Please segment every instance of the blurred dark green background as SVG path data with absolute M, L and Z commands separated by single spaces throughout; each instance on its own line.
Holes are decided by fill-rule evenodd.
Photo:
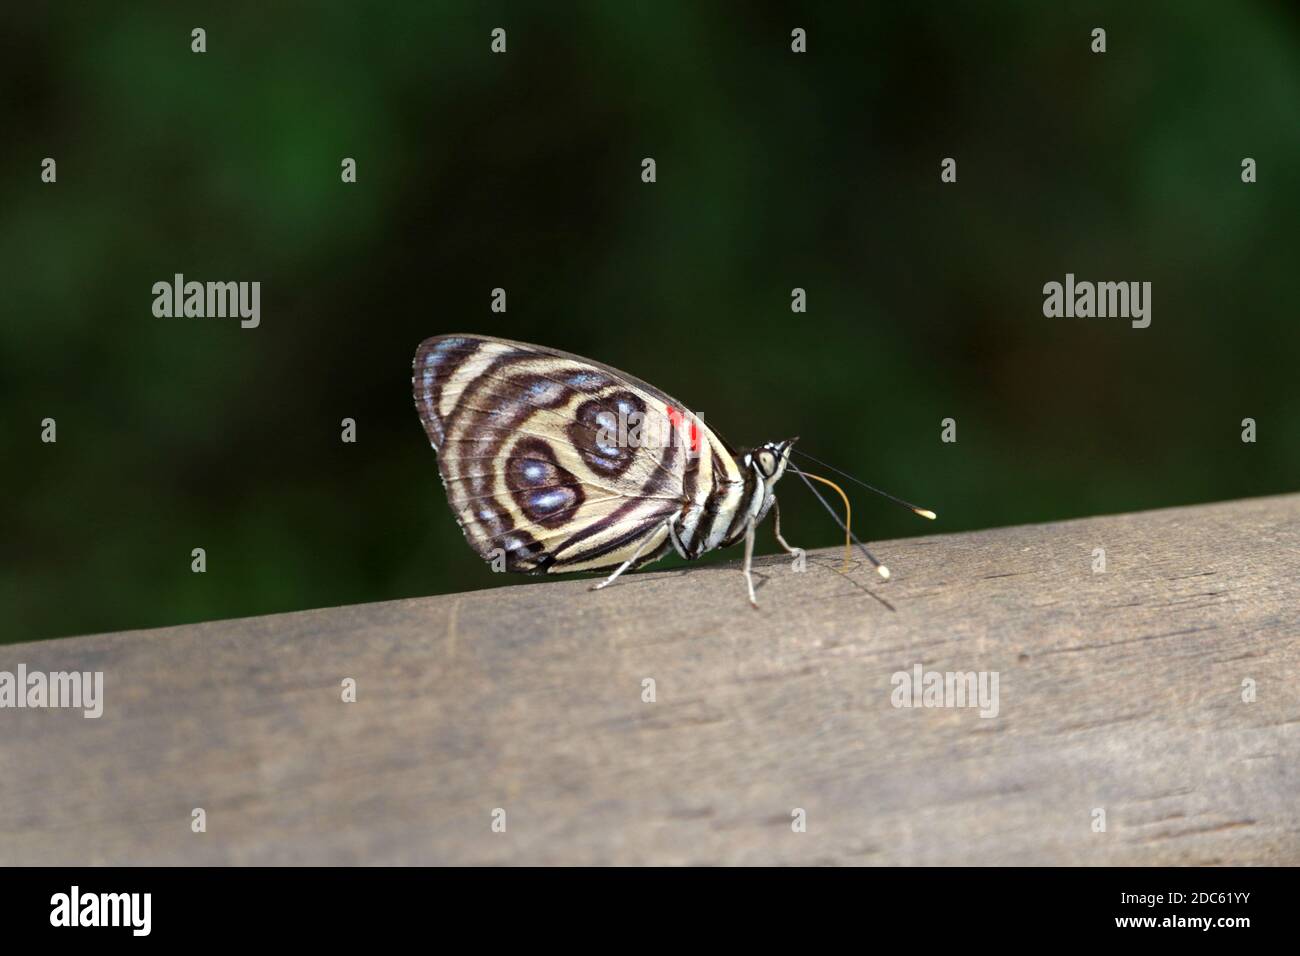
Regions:
M 411 401 L 409 364 L 418 341 L 436 332 L 473 331 L 548 344 L 622 367 L 688 402 L 736 445 L 801 434 L 804 448 L 941 513 L 936 525 L 859 494 L 855 521 L 870 540 L 1292 491 L 1299 471 L 1300 17 L 1295 3 L 852 4 L 186 4 L 7 5 L 1 14 L 4 148 L 0 156 L 4 506 L 1 640 L 10 641 L 413 596 L 536 580 L 495 575 L 462 542 Z M 151 285 L 179 271 L 191 279 L 261 281 L 262 327 L 243 331 L 235 320 L 154 318 Z M 1070 272 L 1082 279 L 1152 281 L 1153 323 L 1042 317 L 1042 285 Z M 797 484 L 783 495 L 789 538 L 812 547 L 836 543 L 837 530 Z M 790 289 L 808 289 L 808 315 L 790 313 Z M 809 31 L 808 55 L 789 52 L 793 27 Z M 340 183 L 342 157 L 357 158 L 359 183 Z M 508 314 L 488 311 L 494 286 L 508 290 Z M 939 163 L 958 159 L 958 184 L 940 184 Z M 358 420 L 358 443 L 340 443 L 340 419 Z M 39 182 L 43 157 L 58 160 L 57 185 Z M 1244 156 L 1259 161 L 1258 184 L 1239 181 Z M 1094 26 L 1108 29 L 1108 53 L 1089 52 Z M 489 32 L 508 30 L 508 53 L 490 54 Z M 208 573 L 190 573 L 191 548 L 207 549 Z M 190 53 L 192 27 L 207 29 L 208 53 Z M 40 443 L 42 418 L 57 419 L 58 444 Z M 958 443 L 939 442 L 942 418 L 957 419 Z M 658 183 L 639 181 L 644 156 L 658 160 Z M 1257 419 L 1259 442 L 1242 444 L 1240 420 Z

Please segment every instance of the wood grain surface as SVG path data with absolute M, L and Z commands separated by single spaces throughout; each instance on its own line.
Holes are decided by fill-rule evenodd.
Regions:
M 873 544 L 896 576 L 885 585 L 861 566 L 843 575 L 838 549 L 813 554 L 803 574 L 785 556 L 762 558 L 761 612 L 748 608 L 737 563 L 631 576 L 596 594 L 583 579 L 265 617 L 0 647 L 0 670 L 103 671 L 105 704 L 99 720 L 68 710 L 0 709 L 0 864 L 769 864 L 1296 864 L 1300 853 L 1300 495 L 1273 498 Z M 998 710 L 893 707 L 893 674 L 923 670 L 998 674 Z M 207 832 L 191 832 L 192 809 L 205 809 Z M 356 680 L 357 702 L 342 702 L 341 681 Z M 791 828 L 795 808 L 806 811 L 806 833 Z M 1105 548 L 1107 571 L 1094 573 L 1095 548 Z M 492 831 L 494 809 L 505 810 L 506 832 Z M 642 701 L 645 679 L 655 680 L 655 702 Z

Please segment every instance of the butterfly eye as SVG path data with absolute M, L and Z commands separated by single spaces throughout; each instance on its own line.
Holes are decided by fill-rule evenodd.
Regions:
M 764 474 L 768 476 L 774 474 L 776 464 L 774 456 L 771 452 L 765 450 L 759 453 L 758 459 L 759 465 Z

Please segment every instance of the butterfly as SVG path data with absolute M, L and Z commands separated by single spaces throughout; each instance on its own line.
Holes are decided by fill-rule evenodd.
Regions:
M 613 571 L 592 589 L 607 587 L 622 574 L 674 551 L 687 560 L 744 541 L 744 572 L 750 604 L 757 607 L 751 570 L 756 526 L 773 511 L 777 542 L 791 555 L 803 554 L 782 537 L 774 488 L 788 469 L 836 488 L 832 481 L 802 472 L 789 461 L 797 438 L 770 442 L 738 452 L 683 403 L 639 379 L 604 364 L 558 350 L 481 335 L 453 334 L 430 337 L 419 345 L 413 363 L 413 393 L 420 420 L 435 451 L 449 503 L 470 546 L 497 569 L 532 574 Z M 883 578 L 889 571 L 864 549 Z

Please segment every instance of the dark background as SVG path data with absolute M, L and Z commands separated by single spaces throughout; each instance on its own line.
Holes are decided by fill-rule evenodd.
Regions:
M 711 4 L 6 4 L 0 15 L 0 211 L 3 510 L 2 640 L 11 641 L 369 601 L 537 580 L 492 574 L 460 538 L 410 397 L 410 360 L 421 338 L 469 330 L 552 345 L 624 368 L 687 402 L 736 445 L 799 434 L 806 449 L 941 514 L 933 525 L 865 494 L 855 496 L 855 525 L 871 540 L 1292 491 L 1300 460 L 1296 222 L 1300 219 L 1300 16 L 1294 3 Z M 179 271 L 189 279 L 261 281 L 262 327 L 244 331 L 234 319 L 155 319 L 151 286 Z M 1120 319 L 1045 319 L 1042 286 L 1070 272 L 1080 279 L 1153 282 L 1151 327 L 1140 331 Z M 834 545 L 837 529 L 798 484 L 783 493 L 789 539 L 810 546 Z M 489 312 L 490 289 L 507 289 L 508 314 Z M 792 287 L 808 290 L 808 314 L 790 313 Z M 790 30 L 808 30 L 809 53 L 790 53 Z M 358 183 L 340 183 L 342 157 L 357 158 Z M 340 443 L 341 418 L 358 420 L 358 443 Z M 489 32 L 508 30 L 508 53 L 491 55 Z M 58 184 L 40 183 L 43 157 L 58 160 Z M 939 162 L 957 158 L 958 183 L 941 184 Z M 1108 53 L 1089 52 L 1094 26 L 1107 28 Z M 194 26 L 208 30 L 208 53 L 189 52 Z M 57 419 L 58 444 L 41 444 L 40 421 Z M 1258 160 L 1258 184 L 1240 182 L 1244 156 Z M 940 443 L 942 418 L 957 419 L 958 443 Z M 191 573 L 191 548 L 207 549 L 208 573 Z M 658 160 L 658 183 L 639 181 L 644 156 Z M 1239 440 L 1245 416 L 1258 420 L 1258 443 Z

